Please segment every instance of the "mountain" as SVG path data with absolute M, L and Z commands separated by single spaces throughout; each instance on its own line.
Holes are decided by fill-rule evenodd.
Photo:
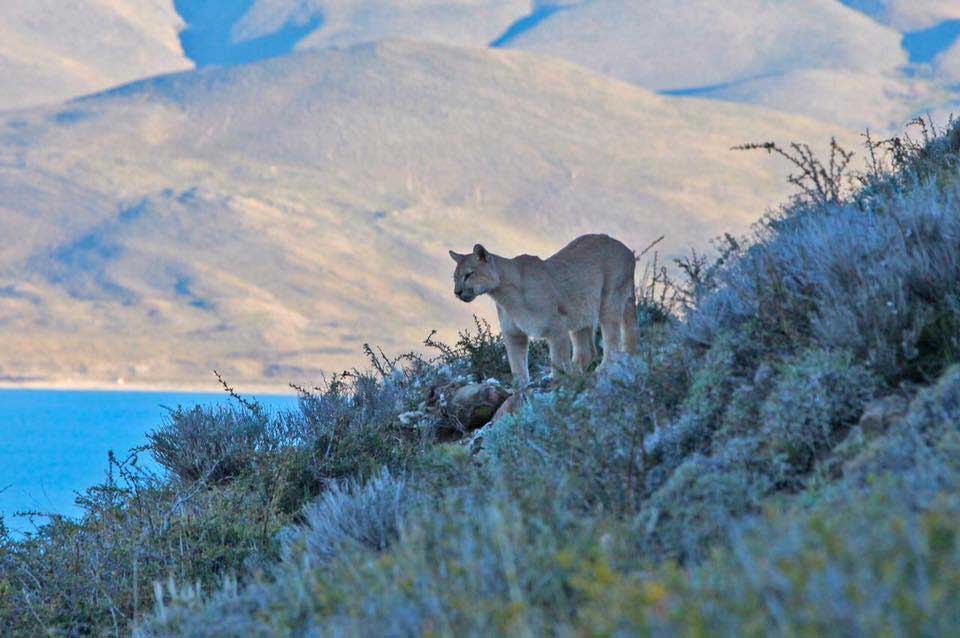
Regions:
M 899 48 L 900 35 L 831 0 L 807 0 L 803 2 L 782 3 L 765 0 L 733 0 L 721 3 L 698 0 L 679 0 L 671 3 L 637 2 L 630 0 L 594 0 L 557 11 L 535 27 L 513 37 L 504 46 L 558 56 L 606 74 L 655 90 L 679 90 L 720 85 L 802 69 L 818 68 L 867 72 L 885 72 L 906 63 L 906 54 Z
M 694 96 L 749 103 L 831 121 L 850 128 L 894 131 L 920 111 L 937 108 L 952 99 L 932 80 L 903 72 L 910 59 L 901 45 L 903 35 L 833 0 L 782 3 L 765 0 L 735 0 L 723 3 L 694 0 L 667 3 L 637 2 L 630 0 L 595 0 L 560 9 L 535 26 L 504 42 L 504 46 L 561 57 L 614 77 L 676 96 Z
M 863 131 L 867 129 L 885 134 L 914 118 L 921 112 L 936 112 L 938 121 L 945 122 L 951 110 L 951 106 L 960 96 L 924 79 L 892 76 L 885 74 L 815 68 L 792 71 L 784 74 L 775 74 L 718 86 L 679 92 L 676 94 L 752 104 L 784 112 L 801 114 L 836 123 L 849 129 Z M 928 104 L 928 108 L 918 112 L 916 104 Z
M 182 53 L 178 37 L 182 23 L 170 0 L 93 0 L 86 2 L 64 2 L 60 0 L 0 0 L 0 111 L 56 102 L 152 75 L 191 68 L 192 64 Z
M 944 75 L 933 72 L 928 63 L 959 35 L 950 20 L 958 17 L 956 3 L 813 0 L 785 3 L 768 0 L 734 0 L 722 3 L 705 0 L 683 0 L 665 3 L 618 0 L 509 2 L 424 0 L 412 3 L 387 0 L 258 0 L 231 26 L 232 47 L 251 46 L 274 38 L 300 49 L 345 45 L 399 36 L 471 46 L 521 49 L 558 57 L 646 88 L 681 96 L 694 96 L 755 104 L 834 122 L 842 126 L 888 133 L 898 130 L 909 119 L 931 111 L 945 116 L 960 103 L 960 95 Z M 846 108 L 853 101 L 858 108 Z
M 551 58 L 522 53 L 393 40 L 341 49 L 302 52 L 254 64 L 201 70 L 147 80 L 55 107 L 15 113 L 0 118 L 0 235 L 18 238 L 0 254 L 2 380 L 12 384 L 126 384 L 209 387 L 213 367 L 239 383 L 277 388 L 289 381 L 316 382 L 322 372 L 358 364 L 358 350 L 366 340 L 394 352 L 415 348 L 433 327 L 448 333 L 467 324 L 472 312 L 493 316 L 488 299 L 467 306 L 452 298 L 447 248 L 465 250 L 480 240 L 493 252 L 549 254 L 582 232 L 609 232 L 639 250 L 663 234 L 662 254 L 675 254 L 725 230 L 744 231 L 768 204 L 785 196 L 784 163 L 762 154 L 731 152 L 730 146 L 749 140 L 827 140 L 833 132 L 855 145 L 856 138 L 831 125 L 741 105 L 665 97 Z

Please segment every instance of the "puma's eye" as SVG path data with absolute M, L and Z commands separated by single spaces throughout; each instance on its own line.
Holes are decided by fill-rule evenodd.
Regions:
M 473 273 L 471 271 L 470 273 L 466 273 L 464 276 L 464 281 L 465 281 L 470 278 Z

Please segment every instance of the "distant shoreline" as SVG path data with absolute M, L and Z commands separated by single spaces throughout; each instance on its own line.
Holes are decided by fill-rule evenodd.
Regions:
M 215 382 L 208 385 L 187 384 L 147 383 L 111 383 L 100 381 L 77 381 L 55 382 L 50 381 L 22 382 L 0 382 L 0 391 L 53 391 L 76 392 L 119 392 L 142 393 L 178 393 L 211 395 L 216 394 L 226 394 L 222 387 Z M 233 386 L 241 396 L 259 395 L 280 396 L 296 396 L 295 392 L 286 384 L 249 384 L 239 383 Z

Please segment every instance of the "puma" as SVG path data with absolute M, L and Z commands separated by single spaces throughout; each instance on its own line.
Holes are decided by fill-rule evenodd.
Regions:
M 528 254 L 510 258 L 493 254 L 478 243 L 469 254 L 449 253 L 457 265 L 454 274 L 454 294 L 467 304 L 481 295 L 488 294 L 495 302 L 512 374 L 517 383 L 529 383 L 528 346 L 530 338 L 545 338 L 549 344 L 551 366 L 555 372 L 585 372 L 595 357 L 594 336 L 597 324 L 601 329 L 604 354 L 601 369 L 621 353 L 635 353 L 638 340 L 634 283 L 635 259 L 633 252 L 621 242 L 606 235 L 592 234 L 579 237 L 546 260 Z

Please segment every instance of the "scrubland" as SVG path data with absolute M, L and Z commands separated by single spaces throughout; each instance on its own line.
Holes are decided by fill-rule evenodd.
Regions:
M 180 408 L 151 434 L 148 447 L 113 461 L 107 479 L 78 498 L 86 513 L 78 520 L 52 518 L 26 539 L 0 535 L 0 634 L 15 636 L 133 635 L 140 638 L 286 636 L 941 636 L 960 627 L 960 181 L 960 126 L 916 125 L 909 135 L 868 144 L 864 169 L 838 149 L 821 163 L 802 146 L 757 148 L 792 158 L 797 196 L 759 221 L 750 237 L 723 237 L 712 256 L 691 255 L 666 270 L 651 262 L 639 289 L 642 351 L 601 374 L 582 379 L 557 378 L 518 410 L 465 441 L 441 442 L 434 429 L 411 427 L 398 416 L 417 407 L 432 386 L 459 378 L 510 380 L 501 341 L 480 322 L 455 343 L 393 358 L 369 347 L 370 368 L 331 376 L 317 388 L 301 388 L 300 410 L 273 416 L 239 393 L 232 408 Z M 164 470 L 157 474 L 140 468 L 141 457 L 151 455 Z

